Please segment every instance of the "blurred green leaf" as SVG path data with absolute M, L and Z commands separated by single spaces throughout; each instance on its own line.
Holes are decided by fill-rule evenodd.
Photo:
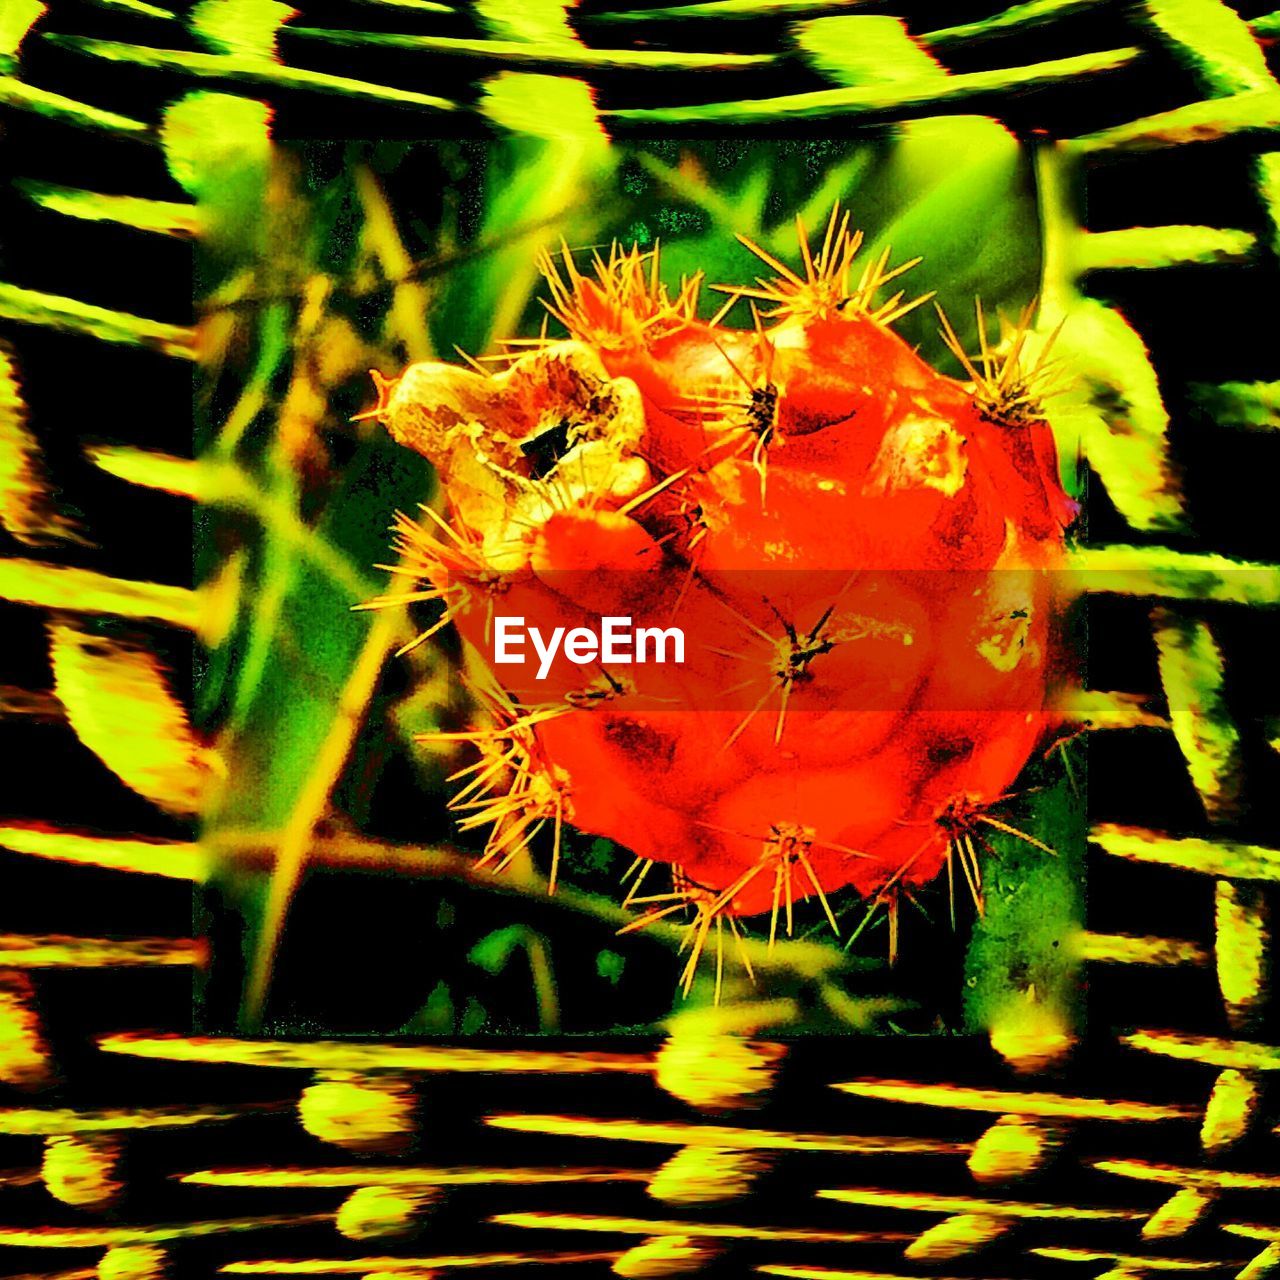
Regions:
M 217 52 L 270 59 L 276 54 L 276 39 L 280 28 L 296 12 L 291 6 L 278 0 L 200 0 L 189 13 L 188 24 L 191 29 L 206 45 Z
M 1081 796 L 1070 779 L 1060 770 L 1056 778 L 1050 776 L 1031 798 L 999 812 L 1000 819 L 1030 839 L 983 824 L 976 829 L 991 853 L 982 859 L 985 913 L 976 921 L 965 961 L 965 1018 L 973 1030 L 1058 1028 L 1067 1036 L 1079 1029 L 1084 1005 L 1078 956 L 1071 942 L 1084 921 L 1084 867 L 1086 828 Z M 1078 778 L 1083 765 L 1075 764 L 1072 770 Z M 1031 840 L 1050 847 L 1052 855 Z
M 596 959 L 596 971 L 598 975 L 615 987 L 621 978 L 626 962 L 625 957 L 613 951 L 606 949 L 598 953 Z
M 1262 382 L 1252 383 L 1229 382 L 1220 384 L 1192 384 L 1191 395 L 1217 425 L 1262 428 L 1280 427 L 1280 382 Z

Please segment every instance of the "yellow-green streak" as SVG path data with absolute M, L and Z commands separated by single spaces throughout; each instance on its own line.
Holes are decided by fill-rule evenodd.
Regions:
M 1083 930 L 1074 943 L 1082 959 L 1097 963 L 1115 963 L 1148 966 L 1207 966 L 1211 960 L 1208 950 L 1189 940 L 1114 934 L 1104 934 Z
M 441 111 L 456 110 L 456 104 L 443 98 L 316 71 L 277 64 L 264 57 L 241 54 L 213 54 L 157 49 L 77 36 L 49 35 L 48 39 L 59 46 L 97 58 L 156 69 L 185 72 L 198 78 L 240 81 L 248 84 L 312 90 L 348 97 Z
M 935 48 L 969 41 L 1022 28 L 1029 28 L 1097 6 L 1099 0 L 1027 0 L 1027 3 L 1017 4 L 991 17 L 923 33 L 916 38 L 923 44 Z
M 184 587 L 114 578 L 94 571 L 21 559 L 0 560 L 0 599 L 45 608 L 84 614 L 105 614 L 155 621 L 194 631 L 200 630 L 202 622 L 202 598 L 199 592 Z
M 1233 1068 L 1244 1071 L 1280 1071 L 1280 1047 L 1208 1036 L 1199 1036 L 1169 1031 L 1139 1031 L 1122 1037 L 1123 1041 L 1131 1047 L 1179 1060 L 1196 1062 L 1222 1068 Z
M 1280 382 L 1228 382 L 1220 384 L 1192 383 L 1190 389 L 1192 396 L 1217 425 L 1248 428 L 1280 428 Z
M 387 48 L 498 59 L 512 66 L 535 65 L 574 70 L 600 68 L 659 70 L 701 70 L 732 69 L 767 65 L 775 61 L 774 54 L 741 54 L 687 53 L 659 50 L 597 49 L 577 44 L 571 50 L 559 44 L 506 40 L 475 39 L 291 27 L 291 34 L 362 48 Z
M 198 1107 L 79 1111 L 59 1109 L 19 1108 L 0 1111 L 0 1133 L 21 1136 L 52 1136 L 68 1134 L 187 1128 L 210 1123 L 225 1123 L 251 1112 L 272 1109 L 262 1105 L 234 1107 Z
M 1135 1159 L 1110 1159 L 1094 1161 L 1094 1166 L 1102 1171 L 1133 1179 L 1193 1188 L 1206 1189 L 1262 1190 L 1280 1187 L 1280 1176 L 1219 1169 L 1200 1169 L 1158 1164 Z
M 499 1183 L 537 1184 L 647 1181 L 651 1175 L 646 1169 L 610 1169 L 450 1168 L 381 1167 L 374 1166 L 334 1167 L 314 1169 L 290 1168 L 254 1168 L 200 1171 L 182 1175 L 179 1180 L 191 1184 L 229 1187 L 292 1188 L 426 1187 Z M 3 1113 L 0 1113 L 0 1131 L 3 1131 Z
M 1069 147 L 1087 153 L 1155 150 L 1203 141 L 1215 141 L 1234 136 L 1250 137 L 1272 135 L 1280 126 L 1280 91 L 1272 89 L 1238 93 L 1225 97 L 1199 101 L 1070 140 Z
M 1221 838 L 1175 837 L 1144 829 L 1113 824 L 1100 824 L 1091 829 L 1090 840 L 1107 853 L 1128 860 L 1155 864 L 1212 876 L 1273 882 L 1280 881 L 1280 849 L 1241 843 Z
M 1224 695 L 1225 661 L 1208 624 L 1201 619 L 1185 617 L 1171 610 L 1160 608 L 1153 611 L 1152 621 L 1162 685 L 1169 707 L 1173 732 L 1186 761 L 1190 776 L 1211 822 L 1229 817 L 1238 804 L 1241 781 L 1241 742 Z
M 1179 552 L 1163 547 L 1105 545 L 1073 550 L 1069 575 L 1080 592 L 1121 594 L 1156 598 L 1215 601 L 1258 607 L 1280 606 L 1280 566 L 1258 562 L 1238 561 L 1212 553 Z
M 1075 239 L 1073 247 L 1073 265 L 1077 272 L 1129 268 L 1147 269 L 1189 265 L 1244 263 L 1250 260 L 1257 246 L 1257 237 L 1248 231 L 1184 225 L 1167 225 L 1154 227 L 1136 227 L 1103 232 L 1082 233 Z
M 151 1036 L 122 1033 L 104 1037 L 98 1044 L 103 1051 L 165 1061 L 326 1070 L 386 1070 L 416 1072 L 447 1072 L 581 1074 L 604 1072 L 645 1073 L 652 1069 L 649 1058 L 640 1054 L 564 1053 L 536 1050 L 495 1050 L 422 1045 L 367 1044 L 336 1041 L 290 1042 L 209 1037 Z
M 300 1259 L 233 1262 L 220 1267 L 220 1272 L 226 1274 L 305 1275 L 355 1274 L 369 1277 L 402 1274 L 423 1280 L 441 1270 L 493 1267 L 511 1265 L 550 1265 L 607 1262 L 615 1258 L 617 1254 L 558 1253 L 509 1253 L 502 1253 L 411 1257 L 391 1256 L 348 1259 Z
M 870 0 L 707 0 L 707 2 L 648 9 L 630 10 L 593 15 L 594 22 L 644 22 L 656 20 L 709 18 L 714 19 L 753 18 L 773 16 L 789 16 L 802 17 L 810 14 L 829 13 L 866 6 Z
M 100 307 L 74 299 L 39 292 L 0 282 L 0 318 L 86 335 L 111 343 L 139 346 L 171 356 L 195 360 L 195 331 L 191 328 L 148 319 Z
M 1138 49 L 1127 47 L 1013 68 L 967 73 L 945 78 L 929 77 L 906 83 L 823 90 L 772 98 L 659 108 L 616 109 L 602 114 L 631 121 L 667 124 L 727 121 L 754 123 L 790 119 L 817 119 L 930 108 L 976 96 L 1068 81 L 1125 66 L 1139 57 Z
M 146 123 L 115 112 L 107 111 L 25 83 L 11 76 L 0 76 L 0 106 L 27 111 L 62 123 L 128 135 L 147 135 L 152 128 Z
M 845 1232 L 790 1228 L 756 1227 L 744 1224 L 725 1224 L 541 1212 L 519 1212 L 494 1215 L 490 1220 L 494 1224 L 540 1229 L 600 1232 L 648 1236 L 677 1235 L 706 1239 L 778 1240 L 836 1243 L 853 1243 L 902 1240 L 901 1234 L 877 1232 Z
M 1109 1221 L 1136 1220 L 1146 1216 L 1145 1212 L 1122 1209 L 1084 1208 L 1067 1205 L 1010 1201 L 986 1200 L 980 1198 L 860 1188 L 845 1189 L 824 1189 L 817 1192 L 818 1197 L 854 1204 L 923 1212 L 954 1214 L 976 1214 L 998 1218 L 1051 1219 Z
M 0 826 L 0 847 L 19 853 L 70 863 L 200 883 L 208 875 L 208 860 L 201 847 L 193 843 L 157 841 L 89 835 L 77 832 L 32 827 Z
M 971 1145 L 925 1137 L 905 1138 L 839 1134 L 811 1134 L 724 1126 L 621 1120 L 602 1120 L 579 1117 L 511 1114 L 485 1117 L 487 1125 L 520 1132 L 672 1145 L 681 1147 L 702 1145 L 731 1150 L 815 1150 L 865 1154 L 966 1154 Z
M 34 1248 L 101 1248 L 124 1244 L 173 1241 L 227 1233 L 306 1225 L 332 1220 L 333 1214 L 306 1214 L 202 1221 L 189 1223 L 148 1226 L 20 1227 L 0 1227 L 0 1245 Z
M 198 208 L 192 203 L 162 201 L 122 195 L 103 194 L 34 180 L 17 180 L 14 185 L 30 199 L 45 209 L 82 220 L 111 222 L 137 229 L 171 236 L 192 237 L 199 233 L 201 226 Z
M 834 1088 L 860 1096 L 880 1100 L 997 1114 L 1013 1114 L 1046 1118 L 1075 1118 L 1124 1122 L 1193 1119 L 1199 1112 L 1190 1106 L 1087 1098 L 1047 1093 L 1019 1093 L 897 1081 L 862 1080 L 832 1084 Z
M 1170 1257 L 1133 1255 L 1062 1246 L 1032 1247 L 1030 1253 L 1057 1261 L 1071 1261 L 1089 1263 L 1114 1263 L 1117 1267 L 1137 1273 L 1147 1270 L 1203 1271 L 1237 1267 L 1240 1263 L 1229 1260 L 1189 1259 Z

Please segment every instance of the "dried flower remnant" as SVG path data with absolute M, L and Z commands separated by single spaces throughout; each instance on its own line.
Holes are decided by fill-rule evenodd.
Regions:
M 945 316 L 943 332 L 969 381 L 939 375 L 889 325 L 932 294 L 910 299 L 896 284 L 916 260 L 891 267 L 888 251 L 862 263 L 860 235 L 837 206 L 815 246 L 801 223 L 796 269 L 747 241 L 774 276 L 717 286 L 730 300 L 712 319 L 700 318 L 701 277 L 663 283 L 659 253 L 614 247 L 582 271 L 568 247 L 540 262 L 552 293 L 546 308 L 569 337 L 511 341 L 500 373 L 439 363 L 413 364 L 393 386 L 380 380 L 376 417 L 437 467 L 447 511 L 397 523 L 404 591 L 386 602 L 437 601 L 468 646 L 486 656 L 495 608 L 550 630 L 596 614 L 679 620 L 700 656 L 680 678 L 608 671 L 585 688 L 582 670 L 557 661 L 544 684 L 516 689 L 497 667 L 484 708 L 497 726 L 469 734 L 480 754 L 456 803 L 465 824 L 491 827 L 485 860 L 501 868 L 540 825 L 554 830 L 553 885 L 564 826 L 618 841 L 637 857 L 626 898 L 642 922 L 685 926 L 683 990 L 690 991 L 701 961 L 713 966 L 718 997 L 726 957 L 750 958 L 739 939 L 741 917 L 766 916 L 771 941 L 804 900 L 840 934 L 829 896 L 842 887 L 890 903 L 948 867 L 980 897 L 983 816 L 1001 800 L 1055 720 L 1047 694 L 1061 657 L 1052 584 L 1075 508 L 1060 486 L 1054 441 L 1039 409 L 1061 372 L 1030 328 L 1030 311 L 993 346 L 982 329 L 978 354 L 968 354 Z M 738 299 L 750 303 L 750 326 L 733 329 L 725 319 Z M 674 889 L 646 879 L 654 862 L 673 867 Z

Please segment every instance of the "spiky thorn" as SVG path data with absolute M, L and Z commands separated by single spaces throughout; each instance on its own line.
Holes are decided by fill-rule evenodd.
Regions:
M 886 910 L 889 926 L 889 944 L 888 949 L 890 965 L 896 964 L 899 944 L 899 911 L 900 897 L 905 889 L 904 878 L 910 870 L 931 845 L 935 833 L 930 831 L 924 833 L 918 846 L 876 892 L 857 927 L 853 930 L 843 948 L 849 950 L 877 915 L 882 906 Z
M 352 416 L 351 421 L 355 422 L 383 418 L 388 412 L 391 399 L 400 380 L 399 378 L 388 378 L 378 370 L 372 368 L 369 373 L 374 384 L 377 400 L 372 408 Z
M 606 346 L 610 337 L 626 341 L 653 339 L 679 330 L 695 320 L 703 279 L 701 271 L 692 277 L 684 276 L 674 300 L 660 277 L 660 243 L 656 241 L 651 251 L 642 252 L 637 243 L 627 252 L 614 240 L 605 259 L 597 251 L 592 258 L 593 281 L 579 272 L 568 245 L 562 241 L 560 255 L 564 271 L 546 249 L 539 252 L 536 263 L 553 296 L 542 304 L 573 336 Z M 615 327 L 602 329 L 584 300 L 588 286 L 599 294 L 606 310 L 615 318 Z
M 981 806 L 966 797 L 959 797 L 947 806 L 937 820 L 948 839 L 947 866 L 951 894 L 951 919 L 954 928 L 955 916 L 954 890 L 955 882 L 953 863 L 959 864 L 979 917 L 985 914 L 980 849 L 996 857 L 996 851 L 979 829 L 985 826 L 1014 837 L 1052 856 L 1057 856 L 1054 849 L 1030 834 L 991 814 L 991 805 Z M 1014 797 L 1007 795 L 999 797 L 992 805 Z
M 745 397 L 736 390 L 716 390 L 687 396 L 680 404 L 667 408 L 675 417 L 695 417 L 705 436 L 709 428 L 713 433 L 703 453 L 711 463 L 720 459 L 708 457 L 723 448 L 730 455 L 746 449 L 750 450 L 752 467 L 759 477 L 762 506 L 766 498 L 768 452 L 771 447 L 782 443 L 778 429 L 780 390 L 774 376 L 776 348 L 764 330 L 760 314 L 752 302 L 754 329 L 754 363 L 760 369 L 758 374 L 749 373 L 717 341 L 716 346 L 735 379 L 746 391 Z
M 774 305 L 768 319 L 809 321 L 824 320 L 843 314 L 859 314 L 887 326 L 935 296 L 931 292 L 904 303 L 902 290 L 884 303 L 876 304 L 875 296 L 884 286 L 922 261 L 917 257 L 892 269 L 888 267 L 890 248 L 865 266 L 856 284 L 852 282 L 853 263 L 863 243 L 863 232 L 849 229 L 849 210 L 841 213 L 838 201 L 834 202 L 822 243 L 816 255 L 811 250 L 808 233 L 799 214 L 795 220 L 803 274 L 798 274 L 746 236 L 739 234 L 738 241 L 779 274 L 773 279 L 757 278 L 757 288 L 715 285 L 713 289 L 739 297 L 754 298 Z
M 760 858 L 721 894 L 721 905 L 727 905 L 760 875 L 771 875 L 773 879 L 769 942 L 770 951 L 775 947 L 780 909 L 785 909 L 786 937 L 792 937 L 797 870 L 804 874 L 798 885 L 800 898 L 807 901 L 811 894 L 816 895 L 834 934 L 839 937 L 839 927 L 811 859 L 810 850 L 816 847 L 830 850 L 851 857 L 866 857 L 859 851 L 843 846 L 817 840 L 814 829 L 799 823 L 782 821 L 771 825 L 768 835 L 761 839 Z M 697 825 L 729 835 L 743 834 L 699 820 Z
M 766 687 L 759 699 L 734 729 L 721 749 L 725 750 L 731 747 L 776 694 L 779 700 L 774 737 L 775 746 L 781 742 L 789 703 L 796 685 L 812 680 L 811 666 L 818 657 L 831 651 L 842 640 L 857 638 L 858 632 L 847 628 L 832 631 L 831 623 L 841 597 L 848 588 L 847 584 L 809 630 L 803 633 L 770 602 L 766 601 L 784 630 L 781 636 L 773 635 L 740 613 L 725 601 L 719 601 L 747 629 L 749 643 L 756 646 L 756 650 L 735 651 L 708 645 L 708 651 L 722 657 L 763 665 L 766 674 L 754 676 L 726 690 L 726 695 L 739 692 L 764 680 Z
M 474 371 L 488 379 L 493 378 L 493 372 L 484 366 L 481 360 L 474 357 L 467 352 L 458 344 L 454 344 L 455 353 Z
M 624 909 L 630 906 L 635 901 L 646 878 L 654 865 L 654 860 L 642 857 L 637 857 L 623 874 L 620 879 L 620 883 L 626 884 L 628 880 L 632 882 L 622 903 Z
M 527 353 L 539 351 L 554 344 L 556 340 L 550 338 L 548 330 L 549 312 L 542 316 L 538 337 L 533 338 L 506 338 L 497 340 L 499 345 L 507 349 L 499 353 L 479 357 L 480 361 L 510 365 Z
M 678 913 L 693 915 L 684 925 L 679 954 L 689 953 L 677 984 L 686 998 L 690 995 L 700 961 L 714 932 L 716 971 L 714 1002 L 719 1005 L 723 985 L 725 923 L 740 962 L 754 984 L 755 975 L 745 943 L 742 928 L 730 911 L 721 892 L 698 884 L 687 875 L 681 866 L 672 865 L 672 892 L 646 896 L 628 895 L 627 903 L 647 908 L 643 914 L 618 930 L 619 936 L 642 930 Z
M 636 691 L 635 682 L 625 676 L 617 677 L 602 666 L 600 674 L 581 688 L 567 691 L 564 695 L 564 701 L 576 710 L 591 710 L 603 704 L 634 695 Z
M 574 710 L 567 702 L 531 708 L 520 705 L 495 683 L 471 687 L 493 723 L 479 729 L 418 735 L 418 741 L 470 742 L 480 752 L 480 760 L 452 774 L 449 781 L 470 777 L 449 803 L 449 809 L 462 815 L 458 820 L 459 831 L 472 831 L 489 825 L 490 833 L 478 864 L 500 874 L 550 822 L 553 828 L 552 858 L 547 893 L 554 894 L 557 883 L 564 821 L 569 811 L 569 783 L 566 773 L 547 758 L 535 731 L 538 725 Z
M 985 315 L 980 298 L 974 298 L 979 350 L 976 356 L 968 354 L 941 306 L 934 304 L 941 323 L 940 335 L 965 372 L 976 404 L 985 418 L 1001 425 L 1018 426 L 1043 419 L 1043 403 L 1066 389 L 1062 373 L 1063 361 L 1051 356 L 1051 351 L 1061 331 L 1065 319 L 1052 331 L 1036 356 L 1030 357 L 1027 351 L 1028 341 L 1034 331 L 1033 320 L 1036 304 L 1034 298 L 1021 312 L 1016 324 L 1010 325 L 1003 315 L 999 316 L 1001 340 L 994 348 L 988 341 Z
M 406 590 L 385 593 L 352 608 L 358 611 L 406 606 L 410 604 L 437 601 L 446 607 L 436 622 L 399 648 L 396 657 L 416 649 L 451 623 L 455 616 L 470 604 L 477 589 L 486 596 L 486 636 L 492 621 L 495 596 L 507 588 L 507 577 L 499 571 L 490 568 L 480 539 L 467 529 L 457 530 L 426 504 L 419 507 L 427 520 L 422 524 L 402 512 L 395 513 L 393 549 L 399 557 L 398 563 L 374 566 L 415 585 Z

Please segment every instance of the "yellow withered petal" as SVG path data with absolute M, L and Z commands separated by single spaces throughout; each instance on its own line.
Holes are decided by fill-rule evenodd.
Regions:
M 1248 1264 L 1237 1272 L 1236 1280 L 1264 1280 L 1264 1278 L 1273 1276 L 1280 1265 L 1280 1243 L 1272 1242 L 1252 1258 Z
M 1215 1154 L 1227 1150 L 1245 1136 L 1257 1115 L 1261 1098 L 1261 1087 L 1257 1077 L 1233 1068 L 1228 1068 L 1220 1073 L 1211 1091 L 1201 1128 L 1201 1142 L 1207 1153 Z
M 1237 883 L 1223 879 L 1215 885 L 1215 948 L 1219 986 L 1233 1027 L 1247 1027 L 1261 1008 L 1267 996 L 1270 972 L 1271 921 L 1269 905 L 1261 886 Z
M 18 373 L 11 348 L 0 342 L 0 523 L 12 536 L 29 545 L 38 546 L 59 538 L 74 537 L 73 527 L 58 511 L 53 502 L 38 445 L 27 426 L 27 411 L 18 380 Z
M 118 1197 L 123 1185 L 117 1174 L 121 1147 L 117 1139 L 101 1136 L 61 1135 L 49 1138 L 46 1142 L 42 1164 L 42 1178 L 50 1194 L 63 1203 L 80 1208 L 99 1208 L 107 1206 Z
M 152 1245 L 118 1245 L 110 1247 L 100 1261 L 96 1273 L 97 1280 L 161 1280 L 168 1274 L 167 1257 L 164 1251 Z
M 55 691 L 79 740 L 131 789 L 168 811 L 183 814 L 198 812 L 208 776 L 203 751 L 194 736 L 184 710 L 170 689 L 163 666 L 155 656 L 143 648 L 94 634 L 69 621 L 53 621 L 49 629 Z
M 1181 1236 L 1203 1221 L 1216 1198 L 1211 1194 L 1195 1188 L 1183 1187 L 1156 1210 L 1142 1227 L 1141 1234 L 1144 1239 L 1169 1239 Z
M 625 1280 L 657 1280 L 667 1277 L 698 1274 L 718 1256 L 720 1250 L 704 1241 L 688 1236 L 671 1235 L 652 1238 L 634 1246 L 618 1257 L 613 1266 L 613 1272 Z
M 1051 1130 L 1017 1115 L 1006 1115 L 1000 1117 L 976 1142 L 967 1162 L 971 1174 L 980 1182 L 1000 1182 L 1023 1177 L 1037 1170 L 1052 1154 L 1058 1144 L 1057 1136 Z
M 25 975 L 11 971 L 0 975 L 0 1083 L 26 1089 L 40 1088 L 52 1082 L 55 1074 L 53 1059 L 44 1038 L 34 1006 L 31 986 Z
M 414 1233 L 434 1201 L 439 1199 L 439 1191 L 421 1190 L 412 1192 L 384 1187 L 359 1187 L 345 1200 L 338 1210 L 336 1225 L 340 1234 L 350 1240 L 361 1240 L 403 1237 Z
M 935 1262 L 952 1260 L 980 1249 L 1006 1233 L 1010 1226 L 1010 1219 L 985 1214 L 965 1212 L 952 1215 L 922 1232 L 905 1250 L 905 1256 L 916 1261 Z
M 679 1149 L 654 1174 L 647 1188 L 648 1194 L 655 1199 L 674 1204 L 711 1203 L 739 1198 L 751 1192 L 758 1174 L 767 1167 L 766 1158 L 754 1152 L 703 1145 L 691 1145 Z

